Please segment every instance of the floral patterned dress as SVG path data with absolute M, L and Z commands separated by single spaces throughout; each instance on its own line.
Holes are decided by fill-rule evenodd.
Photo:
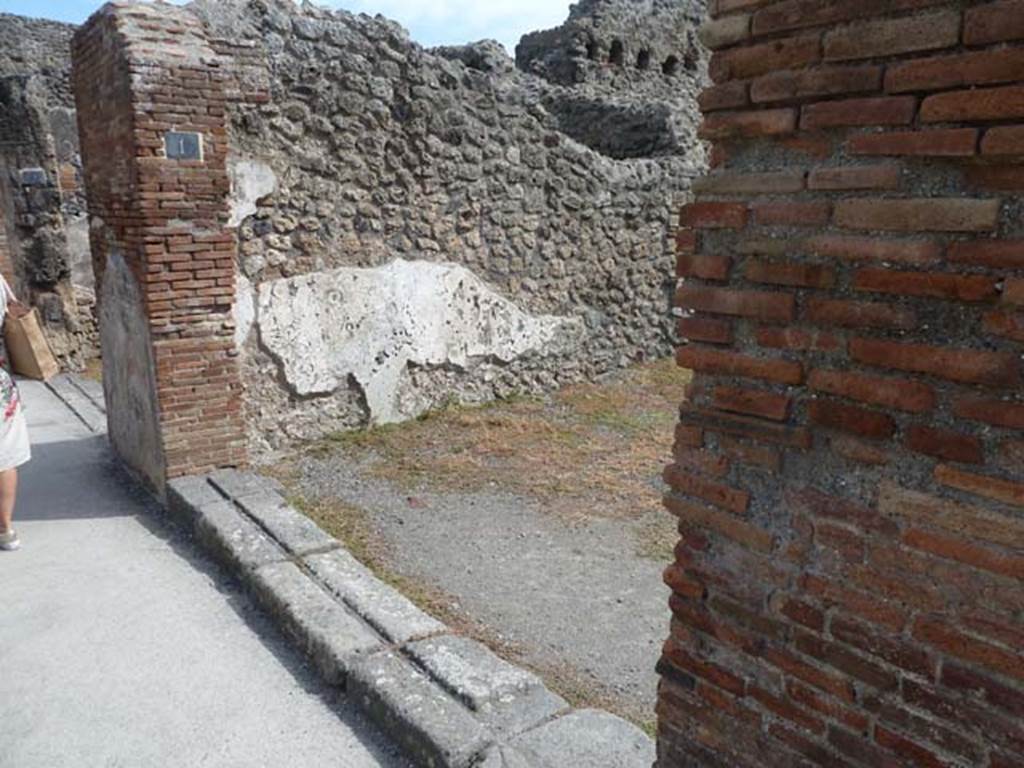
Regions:
M 22 465 L 31 459 L 31 451 L 27 427 L 18 387 L 8 372 L 5 359 L 0 366 L 0 471 L 11 469 Z M 13 300 L 14 295 L 6 281 L 0 275 L 0 318 L 5 318 L 9 301 Z

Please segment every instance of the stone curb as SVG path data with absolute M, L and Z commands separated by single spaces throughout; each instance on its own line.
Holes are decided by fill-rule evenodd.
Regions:
M 204 477 L 182 477 L 168 483 L 166 509 L 171 518 L 239 580 L 317 668 L 327 683 L 343 688 L 420 767 L 435 768 L 650 768 L 656 758 L 653 742 L 635 726 L 606 712 L 573 709 L 533 674 L 506 662 L 479 643 L 457 635 L 374 575 L 335 540 L 285 501 L 282 486 L 265 477 L 233 470 L 223 470 Z
M 102 385 L 74 374 L 59 374 L 46 382 L 46 386 L 94 433 L 102 434 L 107 432 L 107 420 Z

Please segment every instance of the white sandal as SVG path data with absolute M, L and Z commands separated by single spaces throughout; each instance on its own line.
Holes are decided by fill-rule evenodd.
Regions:
M 14 551 L 20 549 L 21 545 L 20 539 L 15 531 L 12 529 L 4 533 L 0 533 L 0 550 L 5 551 Z

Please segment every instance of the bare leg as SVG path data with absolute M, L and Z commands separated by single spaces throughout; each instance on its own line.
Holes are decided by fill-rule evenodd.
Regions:
M 11 469 L 0 472 L 0 534 L 12 530 L 13 516 L 16 498 L 18 473 L 16 469 Z

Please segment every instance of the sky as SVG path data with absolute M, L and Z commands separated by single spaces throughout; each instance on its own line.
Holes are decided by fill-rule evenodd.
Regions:
M 500 40 L 512 54 L 520 36 L 527 32 L 558 26 L 568 16 L 569 0 L 328 0 L 322 4 L 370 14 L 380 13 L 401 23 L 409 29 L 414 40 L 426 46 L 463 43 L 488 38 Z M 0 12 L 53 19 L 81 24 L 104 0 L 0 0 Z

